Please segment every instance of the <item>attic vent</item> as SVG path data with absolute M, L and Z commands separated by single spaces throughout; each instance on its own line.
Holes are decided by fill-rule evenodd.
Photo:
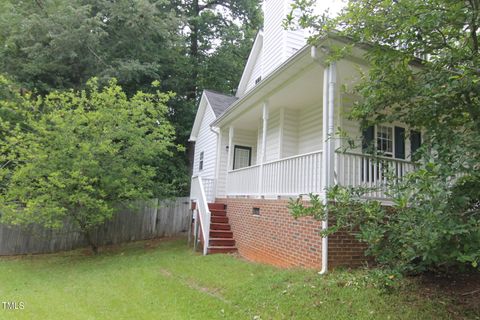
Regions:
M 261 76 L 259 77 L 255 80 L 255 85 L 256 85 L 262 80 Z

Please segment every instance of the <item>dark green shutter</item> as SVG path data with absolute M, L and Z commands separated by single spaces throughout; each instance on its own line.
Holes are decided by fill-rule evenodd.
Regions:
M 405 159 L 405 129 L 401 127 L 396 127 L 395 125 L 394 130 L 394 139 L 395 151 L 394 149 L 395 158 L 400 159 Z
M 374 126 L 370 126 L 363 130 L 362 136 L 363 134 L 362 145 L 362 150 L 364 153 L 371 152 L 372 150 L 374 138 Z
M 421 144 L 421 133 L 418 131 L 414 131 L 412 130 L 410 134 L 411 149 L 411 153 L 412 157 L 412 159 L 416 151 L 420 148 Z

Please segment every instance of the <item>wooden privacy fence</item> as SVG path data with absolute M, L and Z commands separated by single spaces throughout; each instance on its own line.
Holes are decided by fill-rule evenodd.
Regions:
M 143 202 L 137 205 L 135 209 L 121 209 L 112 220 L 100 226 L 93 235 L 98 245 L 117 244 L 130 241 L 150 239 L 160 237 L 179 235 L 187 231 L 191 222 L 191 214 L 188 197 L 183 197 L 170 200 L 154 200 Z M 26 228 L 8 226 L 0 224 L 0 255 L 9 255 L 39 253 L 48 253 L 69 250 L 87 246 L 86 240 L 73 223 L 67 222 L 62 230 L 49 230 L 37 225 L 33 225 Z

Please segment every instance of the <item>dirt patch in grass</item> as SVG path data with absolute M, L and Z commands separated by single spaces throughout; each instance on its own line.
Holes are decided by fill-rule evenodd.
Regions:
M 451 275 L 425 274 L 420 277 L 419 280 L 423 294 L 430 298 L 440 297 L 444 297 L 453 302 L 448 304 L 448 309 L 451 313 L 454 319 L 480 319 L 480 272 L 470 272 L 468 273 L 459 273 Z
M 183 239 L 186 241 L 186 238 L 182 236 L 178 236 L 176 237 L 167 237 L 157 238 L 145 240 L 140 240 L 124 243 L 108 245 L 100 246 L 98 249 L 98 253 L 101 254 L 109 253 L 112 254 L 119 253 L 128 250 L 136 250 L 142 248 L 146 250 L 153 249 L 157 248 L 161 243 Z M 88 256 L 93 255 L 93 251 L 89 248 L 85 248 L 81 251 L 83 255 Z
M 173 277 L 181 283 L 186 286 L 197 291 L 204 293 L 221 301 L 230 304 L 230 303 L 231 302 L 224 298 L 222 294 L 220 293 L 220 289 L 202 286 L 192 279 L 185 279 L 181 277 L 176 276 L 170 271 L 162 267 L 159 271 L 162 275 L 168 278 L 172 278 Z
M 228 304 L 231 304 L 231 302 L 224 298 L 221 294 L 219 289 L 212 288 L 206 287 L 200 285 L 196 282 L 192 280 L 187 281 L 189 282 L 185 282 L 186 285 L 191 288 L 206 294 Z
M 160 269 L 160 273 L 164 276 L 169 278 L 173 276 L 173 275 L 169 270 L 162 268 Z

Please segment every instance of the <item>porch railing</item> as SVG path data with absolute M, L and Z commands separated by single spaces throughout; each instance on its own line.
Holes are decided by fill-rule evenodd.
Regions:
M 228 186 L 227 195 L 257 195 L 259 192 L 259 183 L 260 165 L 252 166 L 234 170 L 228 172 L 227 180 Z
M 350 186 L 357 187 L 361 186 L 374 189 L 375 190 L 366 194 L 368 198 L 387 199 L 386 192 L 386 184 L 388 175 L 396 179 L 403 177 L 407 173 L 412 171 L 416 168 L 413 163 L 408 161 L 383 157 L 374 157 L 370 155 L 350 153 L 336 153 L 336 160 L 335 171 L 336 179 L 336 183 L 343 186 Z
M 311 153 L 303 154 L 265 163 L 263 170 L 263 180 L 261 194 L 268 196 L 285 195 L 289 196 L 292 195 L 306 194 L 310 192 L 317 193 L 321 192 L 321 170 L 322 160 L 321 151 L 317 151 Z
M 202 178 L 202 181 L 206 198 L 207 202 L 212 203 L 215 201 L 215 179 L 212 179 Z
M 228 172 L 227 191 L 227 196 L 265 196 L 269 197 L 284 196 L 295 196 L 300 194 L 319 193 L 323 190 L 321 182 L 322 150 L 310 153 L 304 154 L 268 162 L 263 164 L 230 171 Z M 343 186 L 364 187 L 373 189 L 365 195 L 369 198 L 387 199 L 386 190 L 387 175 L 391 174 L 393 178 L 401 178 L 407 173 L 415 169 L 414 163 L 408 161 L 383 157 L 374 157 L 370 155 L 345 152 L 347 153 L 335 153 L 335 166 L 334 173 L 335 183 Z
M 200 223 L 201 235 L 203 242 L 203 254 L 206 256 L 209 244 L 210 223 L 210 219 L 211 215 L 208 205 L 207 199 L 205 193 L 203 182 L 201 177 L 197 176 L 192 178 L 191 198 L 196 202 L 195 217 L 195 231 L 196 229 L 197 223 Z M 199 235 L 195 234 L 195 239 L 197 239 Z
M 322 150 L 310 153 L 304 154 L 273 161 L 267 162 L 262 165 L 257 165 L 240 169 L 233 170 L 228 172 L 227 185 L 227 195 L 254 195 L 277 196 L 286 196 L 302 194 L 311 192 L 318 193 L 322 190 L 321 181 Z M 263 165 L 263 174 L 260 173 Z

